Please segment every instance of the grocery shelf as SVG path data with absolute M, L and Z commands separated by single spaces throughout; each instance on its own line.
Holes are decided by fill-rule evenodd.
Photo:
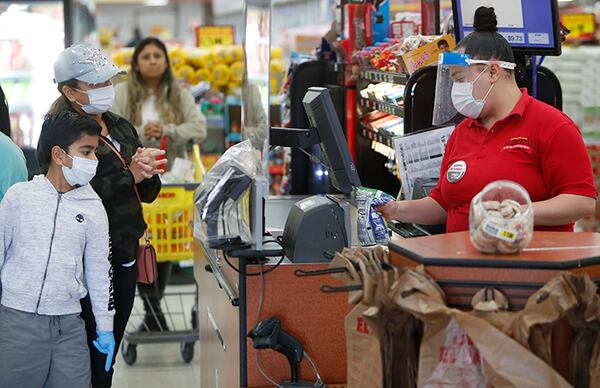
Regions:
M 361 122 L 360 121 L 361 133 L 362 135 L 370 140 L 378 142 L 391 148 L 394 148 L 394 140 L 393 142 L 394 137 L 388 134 L 381 133 L 372 129 L 368 126 Z
M 360 78 L 374 82 L 386 82 L 403 85 L 408 81 L 409 75 L 404 73 L 384 72 L 382 71 L 370 70 L 364 70 L 360 72 Z
M 381 101 L 364 98 L 360 96 L 360 105 L 369 109 L 374 109 L 401 117 L 405 116 L 404 115 L 404 108 L 393 104 Z

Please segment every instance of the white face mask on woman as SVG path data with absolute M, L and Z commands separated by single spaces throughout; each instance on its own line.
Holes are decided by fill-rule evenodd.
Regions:
M 95 89 L 91 89 L 84 91 L 77 89 L 80 92 L 87 94 L 89 100 L 88 104 L 82 104 L 76 101 L 76 103 L 80 105 L 85 113 L 90 114 L 102 114 L 111 109 L 114 103 L 115 95 L 114 88 L 112 84 L 107 86 Z
M 486 100 L 490 93 L 494 85 L 494 84 L 491 85 L 483 99 L 477 100 L 473 95 L 474 84 L 485 72 L 489 66 L 488 66 L 471 82 L 454 82 L 452 86 L 452 90 L 451 94 L 452 102 L 455 108 L 461 115 L 475 119 L 479 117 L 485 105 Z
M 64 165 L 62 167 L 63 174 L 68 184 L 72 186 L 86 186 L 96 174 L 98 164 L 98 160 L 85 158 L 77 156 L 71 156 L 64 152 L 68 157 L 72 159 L 73 163 L 71 168 Z

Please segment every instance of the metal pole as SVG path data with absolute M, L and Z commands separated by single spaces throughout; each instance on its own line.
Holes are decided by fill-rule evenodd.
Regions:
M 246 337 L 247 333 L 247 320 L 246 277 L 246 267 L 247 263 L 245 258 L 239 257 L 239 279 L 238 284 L 239 316 L 239 349 L 240 353 L 239 357 L 240 371 L 240 388 L 247 388 L 248 373 L 247 375 L 247 341 Z
M 74 43 L 73 20 L 74 17 L 73 2 L 72 0 L 63 0 L 63 11 L 64 33 L 64 44 L 65 48 L 69 47 Z

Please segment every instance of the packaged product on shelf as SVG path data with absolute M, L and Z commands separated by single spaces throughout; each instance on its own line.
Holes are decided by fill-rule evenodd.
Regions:
M 221 63 L 215 66 L 212 71 L 211 78 L 211 83 L 219 87 L 225 86 L 229 83 L 231 70 L 229 66 Z
M 361 90 L 360 94 L 363 98 L 367 98 L 392 103 L 396 105 L 400 105 L 399 100 L 403 99 L 404 95 L 405 86 L 384 82 L 374 84 L 369 84 L 366 89 Z
M 394 103 L 399 100 L 404 98 L 405 87 L 406 86 L 402 85 L 393 84 L 386 92 L 384 96 L 385 99 Z
M 233 62 L 230 66 L 231 76 L 231 81 L 236 83 L 241 84 L 242 80 L 243 72 L 243 65 L 242 61 L 235 61 L 237 62 Z
M 403 125 L 403 118 L 397 116 L 391 115 L 387 115 L 387 116 L 373 122 L 369 123 L 372 129 L 385 131 L 398 125 Z
M 388 116 L 390 114 L 375 110 L 363 116 L 364 119 L 367 124 Z
M 378 70 L 390 72 L 404 72 L 404 70 L 402 62 L 398 60 L 398 51 L 401 45 L 400 43 L 388 46 L 367 48 L 364 62 L 367 68 L 374 68 Z
M 386 72 L 398 72 L 411 74 L 416 70 L 422 67 L 436 62 L 438 58 L 439 53 L 451 51 L 455 48 L 455 40 L 450 34 L 442 36 L 432 36 L 412 35 L 400 42 L 395 40 L 373 47 L 368 47 L 362 50 L 357 56 L 363 70 L 370 68 Z
M 428 43 L 422 45 L 423 42 L 431 39 L 431 37 L 417 37 L 413 39 L 409 38 L 408 46 L 413 47 L 417 45 L 401 56 L 403 61 L 405 70 L 410 74 L 422 67 L 435 63 L 438 59 L 440 53 L 453 51 L 455 47 L 455 42 L 453 36 L 449 34 L 441 37 L 437 37 Z

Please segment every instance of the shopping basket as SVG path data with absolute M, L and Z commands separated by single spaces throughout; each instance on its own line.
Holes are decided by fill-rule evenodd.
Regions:
M 193 239 L 193 234 L 190 224 L 193 220 L 194 209 L 193 190 L 188 190 L 183 186 L 164 186 L 161 190 L 157 199 L 152 204 L 143 204 L 144 216 L 145 220 L 148 225 L 146 235 L 156 250 L 158 261 L 176 261 L 192 259 L 193 255 L 192 247 Z
M 150 305 L 148 297 L 137 293 L 131 316 L 126 329 L 121 347 L 123 359 L 127 364 L 132 365 L 137 361 L 137 345 L 153 343 L 180 343 L 182 359 L 186 362 L 190 362 L 194 355 L 194 344 L 199 338 L 197 315 L 198 309 L 198 289 L 196 284 L 193 290 L 189 290 L 174 292 L 166 292 L 159 302 L 161 307 L 160 311 L 145 311 L 142 305 L 144 301 Z M 194 258 L 192 249 L 193 235 L 192 229 L 194 209 L 193 195 L 197 184 L 185 184 L 183 185 L 163 185 L 157 198 L 152 204 L 143 204 L 144 217 L 148 226 L 145 238 L 149 239 L 156 250 L 158 261 L 180 261 Z M 152 325 L 159 330 L 151 330 L 145 320 L 149 315 Z M 186 309 L 191 304 L 191 310 Z

